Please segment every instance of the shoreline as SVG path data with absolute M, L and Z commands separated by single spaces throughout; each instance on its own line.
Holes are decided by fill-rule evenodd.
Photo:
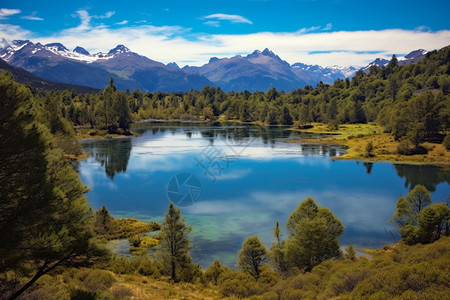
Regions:
M 433 165 L 439 167 L 450 169 L 450 152 L 441 144 L 426 142 L 422 145 L 429 150 L 427 154 L 402 155 L 397 153 L 397 143 L 390 134 L 382 132 L 382 128 L 375 124 L 342 124 L 338 130 L 333 131 L 325 130 L 326 124 L 315 123 L 312 128 L 306 129 L 298 129 L 292 128 L 291 130 L 304 133 L 326 134 L 331 136 L 315 139 L 292 139 L 287 142 L 329 145 L 333 145 L 345 147 L 347 153 L 338 157 L 331 157 L 332 160 L 352 160 L 365 162 L 369 163 L 382 162 L 397 164 L 420 165 Z M 373 149 L 371 157 L 365 154 L 365 147 L 370 141 L 373 145 Z
M 337 130 L 328 130 L 327 125 L 319 123 L 311 123 L 313 127 L 306 129 L 300 129 L 291 127 L 285 129 L 302 133 L 319 134 L 328 135 L 322 138 L 292 139 L 287 140 L 285 142 L 322 145 L 332 145 L 344 147 L 347 153 L 338 157 L 330 157 L 331 160 L 351 160 L 371 163 L 382 162 L 397 164 L 422 165 L 432 165 L 450 169 L 450 152 L 441 144 L 427 142 L 422 144 L 429 150 L 427 154 L 401 155 L 397 153 L 397 148 L 398 142 L 394 140 L 391 135 L 383 132 L 381 126 L 374 124 L 341 124 Z M 132 131 L 130 135 L 120 134 L 112 134 L 104 133 L 100 130 L 84 128 L 76 128 L 77 138 L 80 143 L 99 140 L 110 139 L 119 139 L 136 137 L 138 134 Z M 150 122 L 163 123 L 176 122 L 190 124 L 201 124 L 217 122 L 225 122 L 221 120 L 214 121 L 210 120 L 181 120 L 148 119 L 135 122 L 132 124 L 141 124 Z M 270 126 L 253 122 L 241 122 L 237 120 L 227 120 L 226 122 L 242 124 L 248 124 L 271 127 Z M 365 147 L 370 141 L 373 145 L 372 156 L 365 155 Z M 83 153 L 80 158 L 73 158 L 77 160 L 87 159 L 87 155 Z M 96 135 L 90 135 L 89 131 L 97 131 Z

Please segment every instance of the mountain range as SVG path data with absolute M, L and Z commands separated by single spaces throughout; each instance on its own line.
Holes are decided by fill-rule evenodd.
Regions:
M 98 90 L 90 87 L 57 82 L 53 82 L 39 77 L 21 68 L 12 66 L 0 58 L 0 73 L 5 71 L 9 72 L 13 76 L 14 80 L 35 89 L 46 90 L 61 90 L 59 91 L 68 90 L 73 90 L 77 93 L 87 93 L 98 92 Z
M 163 64 L 133 52 L 123 45 L 119 45 L 107 53 L 98 53 L 92 54 L 78 45 L 72 52 L 60 43 L 52 43 L 44 45 L 26 40 L 16 40 L 10 43 L 2 41 L 3 46 L 0 50 L 0 57 L 12 66 L 19 67 L 47 80 L 102 89 L 108 84 L 111 76 L 119 90 L 161 91 L 168 92 L 187 91 L 191 89 L 199 90 L 206 85 L 221 87 L 225 91 L 240 91 L 247 90 L 252 92 L 256 90 L 265 91 L 271 88 L 288 91 L 310 85 L 314 86 L 320 82 L 332 84 L 338 78 L 342 79 L 353 76 L 360 68 L 354 67 L 324 67 L 299 63 L 290 64 L 268 49 L 261 51 L 256 50 L 247 56 L 237 56 L 221 59 L 214 57 L 206 64 L 200 67 L 185 66 L 181 68 L 175 63 Z M 405 64 L 414 62 L 424 58 L 425 50 L 416 50 L 399 60 L 399 64 Z M 382 66 L 389 62 L 384 59 L 377 59 L 361 70 L 368 71 L 371 65 Z

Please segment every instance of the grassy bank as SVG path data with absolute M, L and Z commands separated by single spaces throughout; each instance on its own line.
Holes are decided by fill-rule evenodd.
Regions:
M 377 162 L 382 161 L 398 163 L 419 164 L 431 164 L 445 166 L 450 166 L 450 151 L 446 150 L 442 144 L 425 142 L 423 145 L 429 152 L 425 154 L 405 155 L 398 154 L 397 149 L 399 142 L 394 140 L 391 134 L 383 133 L 382 127 L 375 124 L 350 124 L 340 125 L 338 130 L 330 130 L 326 124 L 314 123 L 312 128 L 304 129 L 292 129 L 298 131 L 311 133 L 330 134 L 330 136 L 318 139 L 289 140 L 291 142 L 310 143 L 347 146 L 348 153 L 333 159 L 342 159 L 361 160 L 371 162 Z M 366 154 L 366 147 L 369 142 L 374 146 L 370 156 Z
M 137 133 L 134 132 L 130 130 L 131 131 L 126 131 L 120 130 L 116 133 L 110 134 L 112 133 L 108 133 L 108 130 L 97 129 L 83 128 L 75 128 L 76 134 L 76 136 L 78 140 L 89 139 L 101 139 L 122 138 L 126 138 L 130 137 L 137 136 Z
M 258 280 L 245 273 L 223 267 L 219 270 L 207 269 L 192 283 L 175 283 L 151 269 L 151 260 L 144 260 L 139 263 L 135 259 L 123 266 L 123 259 L 115 263 L 122 266 L 118 269 L 113 267 L 114 261 L 105 267 L 97 266 L 90 268 L 66 268 L 42 277 L 25 295 L 27 299 L 225 299 L 258 299 L 262 300 L 293 299 L 448 299 L 450 292 L 448 286 L 450 270 L 450 238 L 444 237 L 431 244 L 410 246 L 400 243 L 374 250 L 365 250 L 373 257 L 345 258 L 325 261 L 315 267 L 311 272 L 290 274 L 284 277 L 267 268 L 263 272 Z

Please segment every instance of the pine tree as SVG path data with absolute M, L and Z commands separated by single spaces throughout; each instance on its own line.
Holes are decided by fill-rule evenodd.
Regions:
M 95 227 L 96 231 L 101 232 L 103 232 L 108 231 L 114 218 L 112 217 L 104 204 L 96 213 Z
M 286 226 L 289 234 L 289 238 L 286 242 L 286 259 L 289 263 L 291 267 L 295 267 L 301 270 L 311 271 L 313 267 L 325 260 L 337 257 L 341 255 L 339 244 L 338 237 L 342 235 L 344 228 L 339 219 L 337 219 L 329 209 L 318 206 L 313 198 L 306 198 L 290 216 Z
M 190 241 L 187 235 L 191 232 L 192 228 L 186 225 L 184 219 L 181 214 L 180 209 L 176 208 L 172 202 L 170 204 L 161 228 L 161 241 L 160 243 L 161 247 L 160 254 L 163 264 L 172 280 L 177 280 L 177 273 L 183 268 L 188 267 L 193 263 L 189 252 L 191 248 Z
M 12 300 L 20 295 L 42 276 L 59 266 L 67 264 L 73 265 L 89 263 L 91 257 L 104 254 L 92 242 L 91 210 L 83 194 L 87 191 L 74 168 L 64 157 L 63 151 L 57 148 L 48 128 L 38 122 L 40 112 L 35 99 L 28 89 L 12 81 L 9 75 L 1 74 L 0 79 L 0 96 L 1 100 L 0 119 L 0 139 L 9 147 L 0 147 L 0 226 L 0 272 L 15 270 L 17 275 L 26 277 L 26 280 L 20 280 L 21 287 L 9 293 Z M 25 269 L 25 274 L 20 273 Z
M 285 243 L 284 242 L 281 238 L 282 236 L 281 231 L 279 227 L 279 223 L 277 220 L 274 230 L 273 235 L 274 233 L 274 243 L 272 243 L 269 255 L 270 257 L 270 261 L 272 265 L 277 272 L 281 274 L 286 274 L 288 270 L 288 268 L 285 257 L 285 246 L 284 248 Z
M 238 253 L 238 265 L 243 271 L 248 273 L 258 279 L 261 272 L 261 268 L 267 257 L 267 252 L 265 247 L 257 236 L 250 236 L 243 244 L 241 249 Z

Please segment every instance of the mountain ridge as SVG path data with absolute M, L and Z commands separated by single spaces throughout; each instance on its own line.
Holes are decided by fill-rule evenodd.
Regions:
M 224 58 L 211 57 L 209 62 L 200 67 L 188 66 L 181 68 L 175 63 L 164 64 L 141 55 L 132 51 L 124 45 L 120 44 L 106 53 L 102 52 L 91 54 L 79 45 L 72 52 L 62 44 L 57 42 L 48 44 L 34 43 L 28 40 L 16 40 L 10 43 L 3 40 L 3 48 L 0 48 L 0 57 L 11 65 L 22 68 L 38 76 L 51 81 L 68 83 L 96 88 L 100 89 L 107 85 L 110 77 L 114 78 L 117 87 L 121 90 L 163 91 L 164 92 L 187 91 L 191 89 L 200 89 L 207 85 L 212 86 L 219 86 L 225 91 L 240 91 L 247 90 L 252 92 L 257 90 L 266 91 L 271 88 L 287 91 L 302 88 L 307 85 L 314 86 L 320 82 L 331 84 L 336 80 L 351 77 L 359 70 L 368 72 L 372 64 L 379 67 L 385 65 L 390 61 L 380 58 L 376 59 L 364 68 L 335 66 L 325 67 L 298 62 L 291 65 L 266 47 L 263 51 L 256 50 L 245 56 L 238 55 Z M 417 49 L 398 61 L 400 65 L 412 63 L 419 61 L 424 57 L 426 51 L 422 49 Z

